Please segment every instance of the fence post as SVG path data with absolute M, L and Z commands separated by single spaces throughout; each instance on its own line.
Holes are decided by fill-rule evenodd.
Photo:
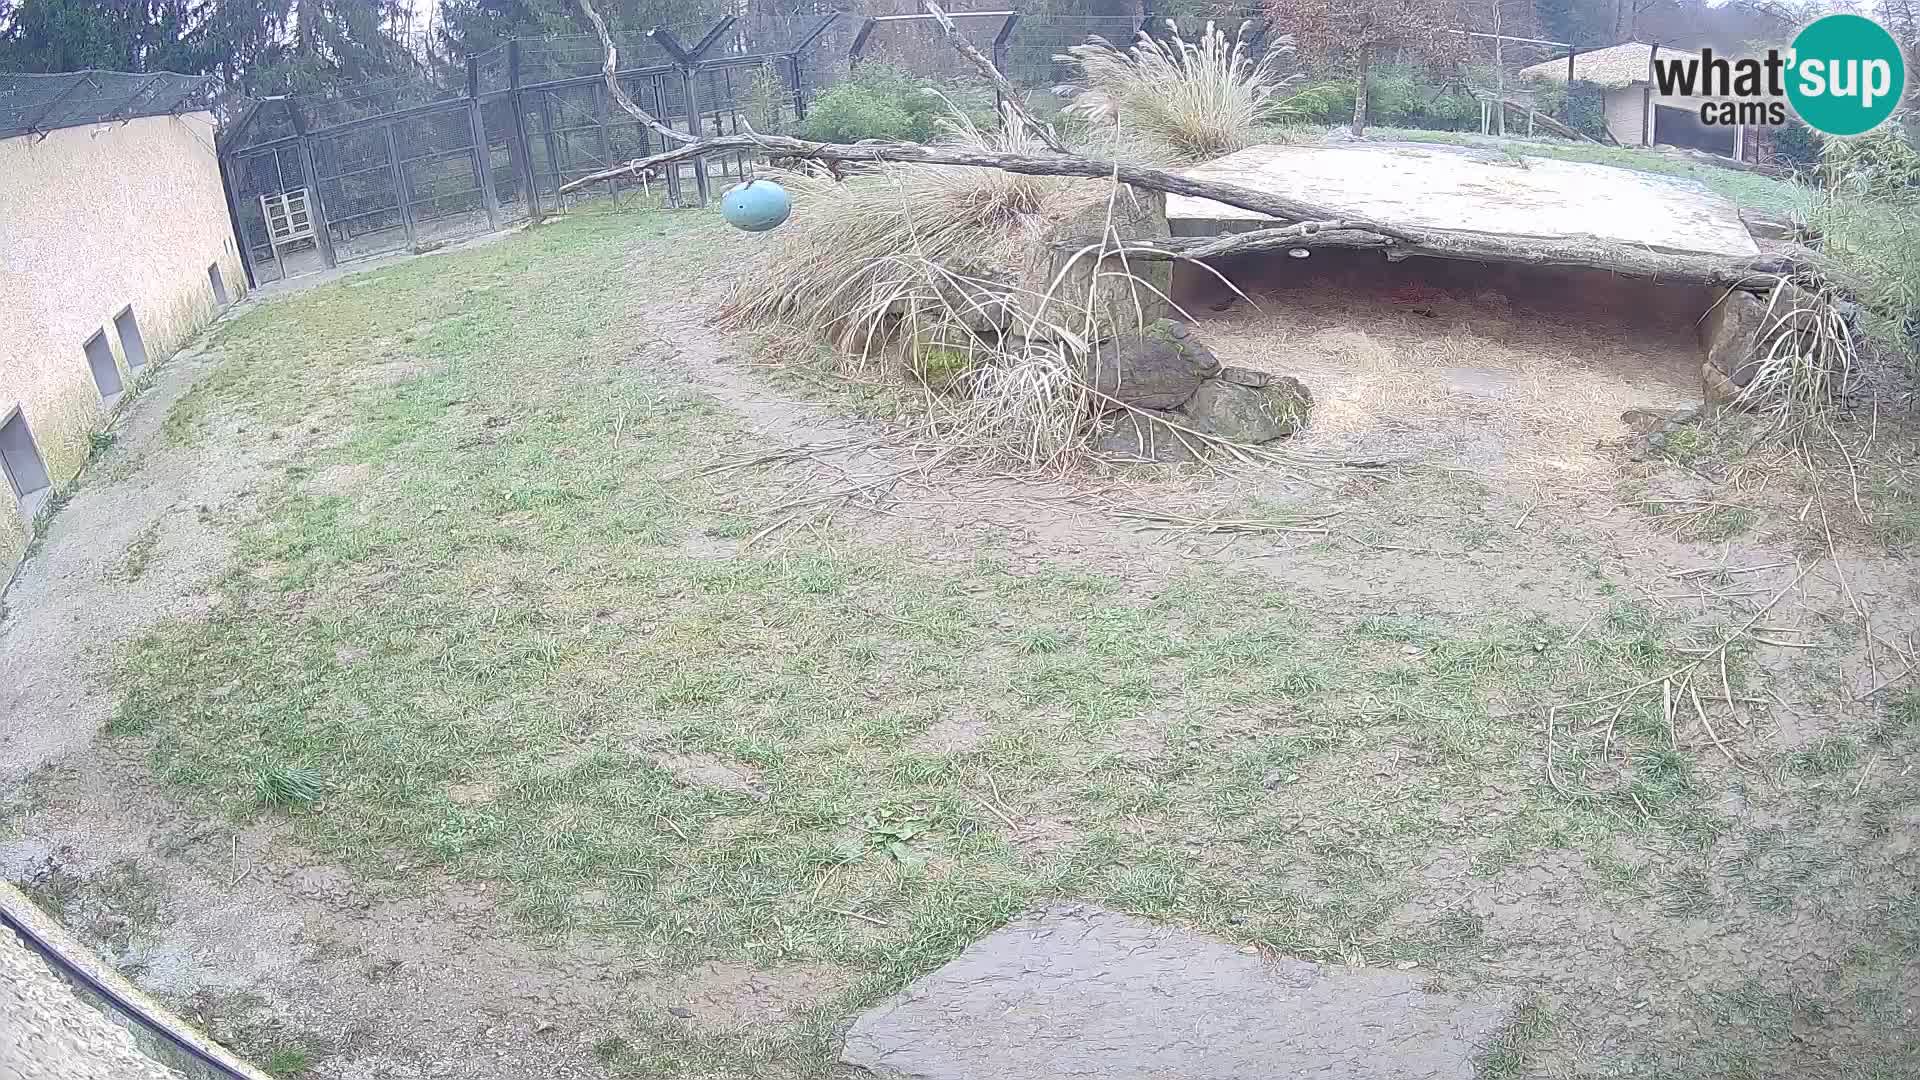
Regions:
M 856 33 L 849 50 L 849 70 L 855 68 L 863 58 L 867 43 L 870 36 L 879 21 L 877 17 L 867 17 Z
M 598 145 L 603 167 L 611 168 L 614 164 L 610 138 L 609 95 L 604 82 L 593 83 L 596 119 L 598 127 Z M 617 205 L 620 189 L 618 178 L 611 178 L 608 182 L 612 199 Z
M 317 171 L 314 165 L 310 142 L 304 118 L 296 100 L 290 96 L 285 100 L 290 121 L 295 131 L 298 150 L 302 168 L 303 185 L 308 191 L 308 211 L 317 246 L 325 265 L 329 268 L 336 266 L 336 258 L 332 243 L 326 210 L 317 181 Z
M 697 138 L 701 136 L 701 119 L 697 93 L 697 82 L 691 69 L 682 66 L 680 72 L 689 133 Z M 710 184 L 705 157 L 694 159 L 694 169 L 697 199 L 700 207 L 706 207 L 710 196 Z
M 796 122 L 804 122 L 806 118 L 806 100 L 800 54 L 796 52 L 789 56 L 793 85 L 793 103 Z
M 831 12 L 821 17 L 795 45 L 789 55 L 794 91 L 794 109 L 797 120 L 804 121 L 806 110 L 806 97 L 802 64 L 802 58 L 805 52 L 839 17 L 838 12 Z
M 233 172 L 236 156 L 230 148 L 218 156 L 217 160 L 232 231 L 241 259 L 246 280 L 246 287 L 250 291 L 258 287 L 257 277 L 253 266 L 253 258 L 245 234 L 240 213 Z
M 537 222 L 543 217 L 538 192 L 532 168 L 524 115 L 524 106 L 521 88 L 521 60 L 520 41 L 516 38 L 508 41 L 509 93 L 508 99 L 511 122 L 509 134 L 509 155 L 515 167 L 530 221 Z
M 1001 27 L 992 44 L 992 60 L 995 68 L 1005 75 L 1007 71 L 1007 44 L 1021 16 L 1017 11 L 1006 16 Z M 997 86 L 995 91 L 996 103 L 996 114 L 1000 114 L 1005 106 Z
M 493 176 L 490 147 L 480 102 L 477 58 L 469 57 L 467 61 L 467 108 L 473 148 L 476 182 L 481 194 L 490 229 L 497 230 L 501 227 L 500 209 Z
M 393 132 L 393 123 L 382 125 L 387 149 L 388 160 L 404 231 L 409 249 L 418 249 L 419 242 L 407 192 L 406 177 Z
M 549 165 L 554 177 L 555 189 L 555 212 L 564 212 L 564 202 L 559 190 L 565 181 L 559 149 L 559 145 L 554 128 L 550 92 L 543 89 L 540 93 L 540 108 L 543 131 L 543 141 L 548 155 Z

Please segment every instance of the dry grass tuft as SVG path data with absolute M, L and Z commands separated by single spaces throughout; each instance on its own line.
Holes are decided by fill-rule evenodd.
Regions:
M 1767 417 L 1769 434 L 1791 445 L 1804 444 L 1812 431 L 1831 426 L 1831 420 L 1858 364 L 1857 342 L 1835 285 L 1823 279 L 1801 281 L 1782 280 L 1769 295 L 1767 321 L 1772 333 L 1760 346 L 1754 377 L 1741 391 L 1740 404 Z
M 967 456 L 1047 472 L 1070 466 L 1083 449 L 1099 403 L 1082 381 L 1083 357 L 1096 349 L 1102 322 L 1085 290 L 1061 288 L 1071 264 L 1044 281 L 1028 271 L 1047 250 L 1046 232 L 1057 222 L 1095 202 L 1126 197 L 1108 181 L 1024 176 L 987 169 L 890 163 L 837 180 L 823 170 L 783 174 L 794 195 L 797 213 L 735 284 L 721 311 L 724 322 L 771 332 L 790 345 L 796 335 L 818 337 L 836 348 L 833 363 L 843 376 L 886 382 L 906 373 L 925 387 L 918 419 L 926 436 Z M 1000 132 L 983 131 L 957 112 L 945 121 L 949 146 L 1032 154 L 1041 149 L 1010 116 Z M 1117 243 L 1095 242 L 1073 258 L 1098 262 L 1117 249 Z M 1102 264 L 1099 281 L 1137 278 Z
M 816 332 L 859 361 L 875 352 L 873 312 L 919 298 L 957 308 L 989 302 L 982 290 L 965 284 L 1023 264 L 1039 243 L 1049 218 L 1084 203 L 1099 181 L 1017 175 L 993 169 L 887 163 L 839 178 L 819 167 L 773 174 L 792 193 L 796 212 L 737 280 L 722 306 L 722 320 L 737 327 L 763 328 L 783 322 Z M 998 131 L 983 131 L 957 112 L 945 120 L 944 146 L 1030 155 L 1043 149 L 1017 124 L 1007 123 Z M 949 268 L 944 274 L 929 269 L 928 264 Z
M 1294 54 L 1291 39 L 1283 36 L 1256 61 L 1245 36 L 1251 22 L 1243 23 L 1231 39 L 1210 20 L 1197 41 L 1187 41 L 1172 20 L 1166 21 L 1172 37 L 1163 41 L 1141 31 L 1135 44 L 1123 50 L 1096 36 L 1054 59 L 1078 67 L 1083 82 L 1061 86 L 1055 91 L 1073 99 L 1065 111 L 1104 127 L 1115 128 L 1122 158 L 1164 164 L 1190 164 L 1209 160 L 1270 138 L 1262 128 L 1318 112 L 1318 90 L 1294 91 L 1303 75 L 1282 73 Z

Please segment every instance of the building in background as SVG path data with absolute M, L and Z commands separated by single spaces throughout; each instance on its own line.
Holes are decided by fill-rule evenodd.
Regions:
M 214 144 L 213 79 L 201 77 L 76 71 L 57 75 L 0 75 L 0 566 L 13 567 L 26 549 L 35 516 L 60 485 L 72 479 L 88 458 L 92 438 L 151 361 L 167 356 L 246 287 Z
M 1742 160 L 1753 160 L 1754 130 L 1744 125 L 1710 126 L 1699 121 L 1699 107 L 1712 98 L 1662 98 L 1653 82 L 1653 59 L 1656 54 L 1664 58 L 1700 54 L 1696 51 L 1632 41 L 1575 55 L 1572 65 L 1572 81 L 1596 84 L 1602 92 L 1605 129 L 1613 140 L 1623 146 L 1671 145 L 1690 148 Z M 1522 69 L 1519 75 L 1557 83 L 1568 83 L 1569 65 L 1565 56 Z

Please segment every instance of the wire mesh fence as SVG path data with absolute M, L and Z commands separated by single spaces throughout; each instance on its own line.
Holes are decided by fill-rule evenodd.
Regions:
M 355 86 L 327 95 L 253 101 L 225 126 L 220 149 L 250 268 L 260 281 L 386 252 L 423 247 L 565 208 L 578 198 L 641 198 L 667 205 L 698 205 L 754 168 L 751 152 L 716 154 L 645 176 L 621 176 L 563 191 L 570 184 L 669 148 L 673 141 L 627 114 L 609 91 L 604 78 L 605 48 L 596 35 L 573 35 L 514 41 L 470 58 L 462 71 Z M 984 113 L 992 99 L 933 20 L 904 8 L 899 15 L 745 16 L 615 35 L 617 85 L 664 126 L 690 136 L 732 135 L 750 130 L 826 137 L 808 124 L 819 99 L 867 65 L 888 64 Z M 1141 32 L 1163 37 L 1170 32 L 1164 18 L 1027 15 L 998 9 L 954 12 L 960 35 L 993 60 L 1022 90 L 1042 91 L 1072 78 L 1076 69 L 1058 59 L 1069 47 L 1096 36 L 1124 49 Z M 1221 9 L 1211 19 L 1259 56 L 1272 43 L 1257 12 Z M 1206 19 L 1187 19 L 1181 27 L 1191 41 Z
M 214 76 L 194 76 L 165 73 L 140 74 L 96 71 L 80 71 L 56 74 L 0 74 L 0 138 L 44 134 L 58 129 L 94 123 L 215 110 L 220 85 Z

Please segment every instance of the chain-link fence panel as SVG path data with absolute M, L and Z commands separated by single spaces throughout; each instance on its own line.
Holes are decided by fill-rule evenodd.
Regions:
M 64 128 L 102 122 L 215 110 L 220 84 L 214 76 L 192 76 L 161 72 L 149 74 L 89 71 L 54 74 L 0 74 L 0 138 L 46 133 Z
M 223 164 L 233 199 L 235 228 L 256 283 L 264 283 L 323 268 L 326 263 L 315 234 L 302 235 L 286 208 L 306 187 L 298 147 L 287 143 L 277 148 L 245 151 L 227 156 Z

